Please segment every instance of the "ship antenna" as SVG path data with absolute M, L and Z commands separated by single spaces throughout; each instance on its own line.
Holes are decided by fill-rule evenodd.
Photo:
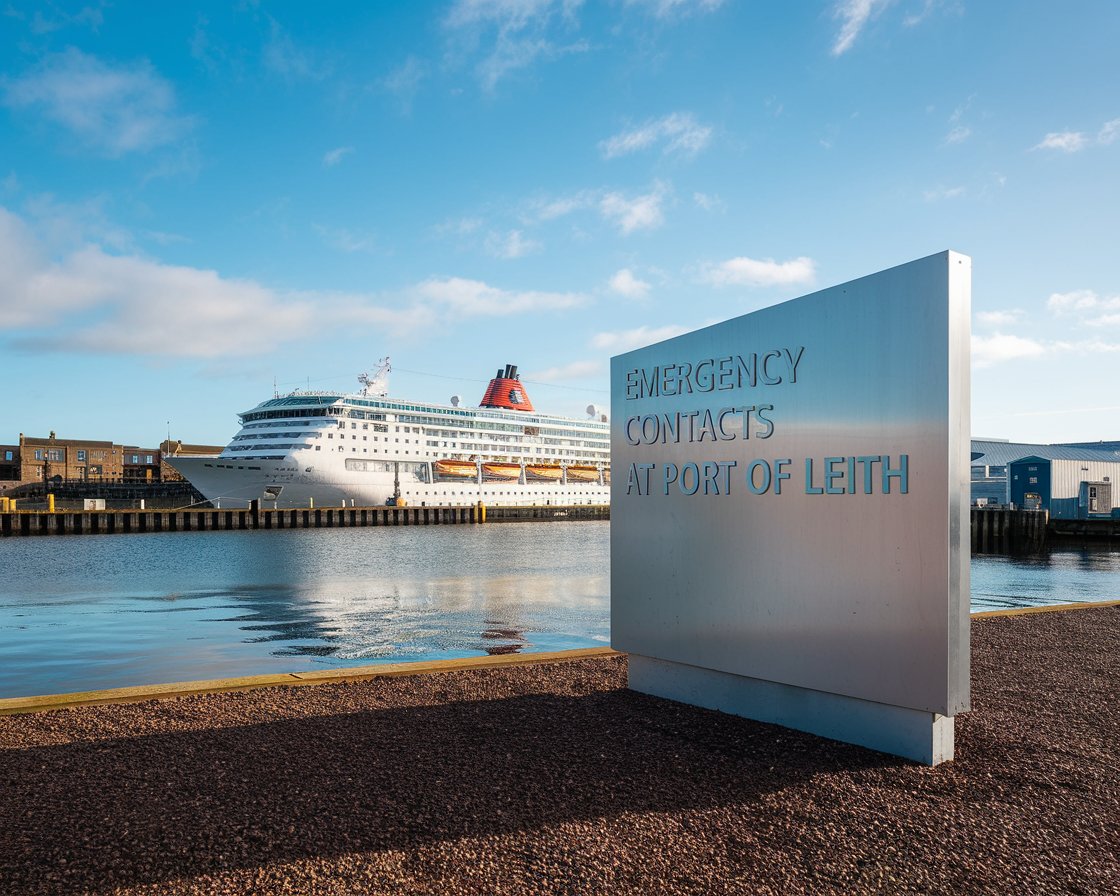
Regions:
M 371 376 L 364 372 L 358 376 L 358 381 L 363 386 L 362 394 L 367 396 L 386 397 L 388 393 L 388 375 L 391 371 L 390 357 L 386 356 L 378 361 L 378 370 Z

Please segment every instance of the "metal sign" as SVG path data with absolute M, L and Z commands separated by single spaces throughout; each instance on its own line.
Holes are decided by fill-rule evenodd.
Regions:
M 943 720 L 931 761 L 951 757 L 951 716 L 969 708 L 969 664 L 967 519 L 968 506 L 970 258 L 945 252 L 612 358 L 612 646 L 631 654 L 631 685 L 654 692 L 665 689 L 654 682 L 709 669 L 724 688 L 768 682 L 795 701 L 800 690 L 894 708 L 929 716 L 932 724 L 949 717 L 947 757 Z M 771 718 L 816 731 L 784 710 Z M 834 736 L 897 751 L 841 732 Z

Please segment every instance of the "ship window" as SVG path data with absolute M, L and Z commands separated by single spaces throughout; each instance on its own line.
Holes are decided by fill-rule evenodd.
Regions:
M 316 451 L 320 451 L 322 446 L 316 445 L 315 448 Z

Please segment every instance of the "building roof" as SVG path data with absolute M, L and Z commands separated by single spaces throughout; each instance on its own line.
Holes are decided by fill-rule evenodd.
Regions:
M 1120 452 L 1105 450 L 1096 450 L 1065 445 L 1050 445 L 973 439 L 971 443 L 972 457 L 972 464 L 991 466 L 1005 465 L 1021 458 L 1031 456 L 1049 460 L 1080 460 L 1120 462 Z

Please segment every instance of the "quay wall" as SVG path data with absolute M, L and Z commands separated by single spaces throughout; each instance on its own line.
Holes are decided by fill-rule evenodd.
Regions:
M 610 505 L 587 505 L 487 506 L 482 504 L 456 507 L 416 506 L 333 507 L 277 509 L 253 507 L 248 509 L 110 510 L 97 511 L 25 509 L 0 509 L 0 537 L 50 535 L 107 534 L 275 529 L 341 528 L 380 526 L 473 524 L 502 522 L 610 520 Z M 1051 546 L 1076 543 L 1110 544 L 1120 547 L 1120 520 L 1053 520 L 1046 511 L 1028 511 L 972 507 L 970 518 L 971 553 L 1037 553 Z
M 456 507 L 328 507 L 320 508 L 260 509 L 115 510 L 93 511 L 55 510 L 21 510 L 0 512 L 0 537 L 51 535 L 119 534 L 158 532 L 195 532 L 233 530 L 339 528 L 379 526 L 475 524 L 490 522 L 593 520 L 609 520 L 609 505 L 490 507 L 479 505 Z

